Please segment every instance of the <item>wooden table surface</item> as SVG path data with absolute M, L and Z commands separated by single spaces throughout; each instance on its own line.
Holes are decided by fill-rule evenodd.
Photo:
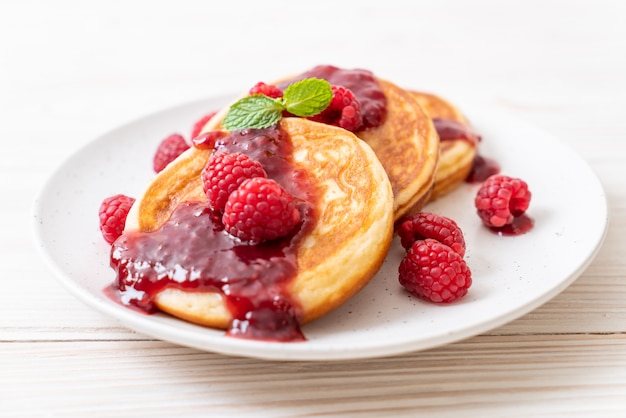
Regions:
M 0 1 L 0 127 L 2 134 L 0 157 L 0 417 L 202 416 L 282 416 L 575 417 L 626 416 L 626 28 L 626 1 L 407 1 L 225 2 L 219 5 L 198 1 L 157 2 L 139 1 L 78 2 L 12 1 Z M 63 288 L 38 255 L 32 232 L 32 202 L 48 177 L 71 154 L 97 136 L 134 119 L 174 105 L 235 91 L 260 79 L 268 80 L 321 63 L 370 69 L 402 85 L 433 91 L 450 98 L 470 94 L 545 129 L 577 151 L 599 176 L 608 197 L 610 224 L 606 240 L 594 261 L 571 286 L 538 309 L 487 333 L 434 349 L 386 358 L 332 362 L 279 362 L 230 357 L 178 346 L 130 331 L 115 320 L 89 308 Z

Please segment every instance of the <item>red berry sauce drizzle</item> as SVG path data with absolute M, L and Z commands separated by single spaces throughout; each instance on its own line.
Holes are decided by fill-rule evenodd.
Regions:
M 440 118 L 433 118 L 433 123 L 441 141 L 463 139 L 471 143 L 472 145 L 477 146 L 481 139 L 480 135 L 476 133 L 467 125 L 452 119 Z
M 387 101 L 385 95 L 372 72 L 361 69 L 342 69 L 334 66 L 326 65 L 319 65 L 293 79 L 280 84 L 279 87 L 284 90 L 290 84 L 296 81 L 313 77 L 323 79 L 334 85 L 342 86 L 352 91 L 359 103 L 363 119 L 363 123 L 361 129 L 365 129 L 381 125 L 386 115 L 387 107 Z
M 162 289 L 171 288 L 192 291 L 221 292 L 233 319 L 227 332 L 228 336 L 274 341 L 305 341 L 299 325 L 301 309 L 286 289 L 296 273 L 296 254 L 300 240 L 313 225 L 315 193 L 304 172 L 291 163 L 292 150 L 291 141 L 285 132 L 275 126 L 266 129 L 235 131 L 215 143 L 215 152 L 242 152 L 261 163 L 270 178 L 274 179 L 296 198 L 303 220 L 289 236 L 269 242 L 253 245 L 239 241 L 226 233 L 219 217 L 210 210 L 206 203 L 192 202 L 181 204 L 161 228 L 151 233 L 133 232 L 124 234 L 112 245 L 110 264 L 117 273 L 116 284 L 121 302 L 148 312 L 156 312 L 155 297 Z
M 451 119 L 439 118 L 433 118 L 433 122 L 441 141 L 445 141 L 463 139 L 468 141 L 476 147 L 482 139 L 480 135 L 473 131 L 471 127 L 467 125 Z M 495 160 L 484 157 L 477 153 L 472 164 L 470 172 L 465 181 L 469 183 L 480 183 L 484 181 L 489 177 L 500 172 L 500 166 Z
M 489 230 L 496 234 L 504 236 L 516 236 L 524 234 L 530 231 L 534 226 L 534 220 L 526 214 L 524 213 L 513 218 L 512 222 L 501 227 L 489 227 Z
M 469 183 L 480 183 L 484 181 L 491 176 L 500 173 L 501 169 L 499 164 L 494 160 L 483 156 L 477 153 L 474 158 L 470 172 L 466 178 L 465 181 Z

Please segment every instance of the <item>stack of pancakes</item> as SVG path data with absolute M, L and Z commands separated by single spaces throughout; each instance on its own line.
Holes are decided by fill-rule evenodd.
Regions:
M 305 323 L 321 316 L 339 306 L 365 286 L 382 265 L 391 244 L 395 224 L 405 216 L 420 210 L 431 199 L 449 193 L 466 177 L 476 150 L 463 140 L 440 143 L 432 117 L 451 118 L 463 123 L 468 123 L 455 107 L 437 96 L 409 91 L 383 79 L 377 80 L 387 100 L 386 117 L 381 125 L 353 133 L 340 128 L 301 118 L 285 117 L 279 123 L 279 128 L 287 133 L 293 145 L 293 163 L 308 174 L 309 179 L 319 191 L 313 203 L 317 214 L 314 226 L 298 246 L 296 253 L 297 273 L 289 285 L 289 291 L 301 308 L 300 322 Z M 144 193 L 136 201 L 127 219 L 125 231 L 154 231 L 166 222 L 176 207 L 185 201 L 205 201 L 200 174 L 212 151 L 192 147 L 157 174 Z M 160 310 L 191 322 L 223 329 L 227 328 L 232 318 L 220 291 L 190 291 L 167 287 L 156 296 L 155 303 Z M 206 124 L 203 132 L 219 130 L 228 108 L 225 108 Z

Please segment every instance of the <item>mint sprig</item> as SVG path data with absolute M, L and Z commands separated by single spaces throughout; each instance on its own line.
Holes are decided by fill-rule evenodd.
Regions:
M 316 78 L 308 78 L 290 84 L 285 90 L 282 98 L 271 98 L 260 94 L 244 97 L 232 105 L 222 123 L 223 127 L 229 130 L 237 130 L 249 128 L 265 128 L 276 124 L 282 117 L 284 110 L 296 116 L 307 117 L 317 115 L 327 108 L 333 97 L 331 86 L 327 81 Z

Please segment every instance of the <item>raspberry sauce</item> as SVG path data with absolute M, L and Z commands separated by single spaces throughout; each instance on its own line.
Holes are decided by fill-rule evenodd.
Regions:
M 214 152 L 242 152 L 257 160 L 264 166 L 269 178 L 273 178 L 297 199 L 302 220 L 288 236 L 269 242 L 254 245 L 239 241 L 225 232 L 219 216 L 213 213 L 205 202 L 189 202 L 179 205 L 165 224 L 153 232 L 131 232 L 123 234 L 112 246 L 110 264 L 117 273 L 116 283 L 118 296 L 122 303 L 149 312 L 155 312 L 155 297 L 164 288 L 173 288 L 188 291 L 209 291 L 220 292 L 233 319 L 227 332 L 228 336 L 276 341 L 301 341 L 305 339 L 299 327 L 301 311 L 296 300 L 288 293 L 287 287 L 297 272 L 296 257 L 299 242 L 312 225 L 314 193 L 306 178 L 306 173 L 300 172 L 291 162 L 292 148 L 288 135 L 276 127 L 264 129 L 236 131 L 217 141 Z
M 441 141 L 447 141 L 461 139 L 468 141 L 476 147 L 482 139 L 470 126 L 451 119 L 439 118 L 433 118 L 433 122 L 439 137 Z M 467 183 L 480 183 L 484 181 L 489 177 L 500 172 L 500 166 L 495 160 L 476 154 L 470 172 L 465 180 Z
M 468 141 L 476 147 L 481 140 L 481 136 L 474 132 L 472 128 L 469 126 L 452 119 L 438 118 L 433 118 L 433 122 L 438 135 L 441 141 L 463 139 Z
M 384 120 L 387 109 L 387 100 L 375 77 L 372 72 L 362 69 L 341 69 L 337 67 L 328 65 L 319 65 L 293 79 L 279 85 L 283 90 L 288 85 L 296 81 L 313 77 L 323 79 L 334 85 L 342 86 L 350 90 L 354 94 L 360 105 L 363 121 L 362 129 L 380 126 Z
M 504 236 L 516 236 L 524 234 L 530 231 L 534 226 L 534 220 L 526 214 L 522 214 L 522 215 L 514 217 L 512 222 L 501 227 L 490 227 L 489 229 L 494 233 Z
M 500 173 L 501 168 L 499 164 L 494 160 L 477 154 L 474 159 L 472 165 L 470 172 L 467 177 L 465 181 L 468 183 L 481 183 L 491 176 Z

